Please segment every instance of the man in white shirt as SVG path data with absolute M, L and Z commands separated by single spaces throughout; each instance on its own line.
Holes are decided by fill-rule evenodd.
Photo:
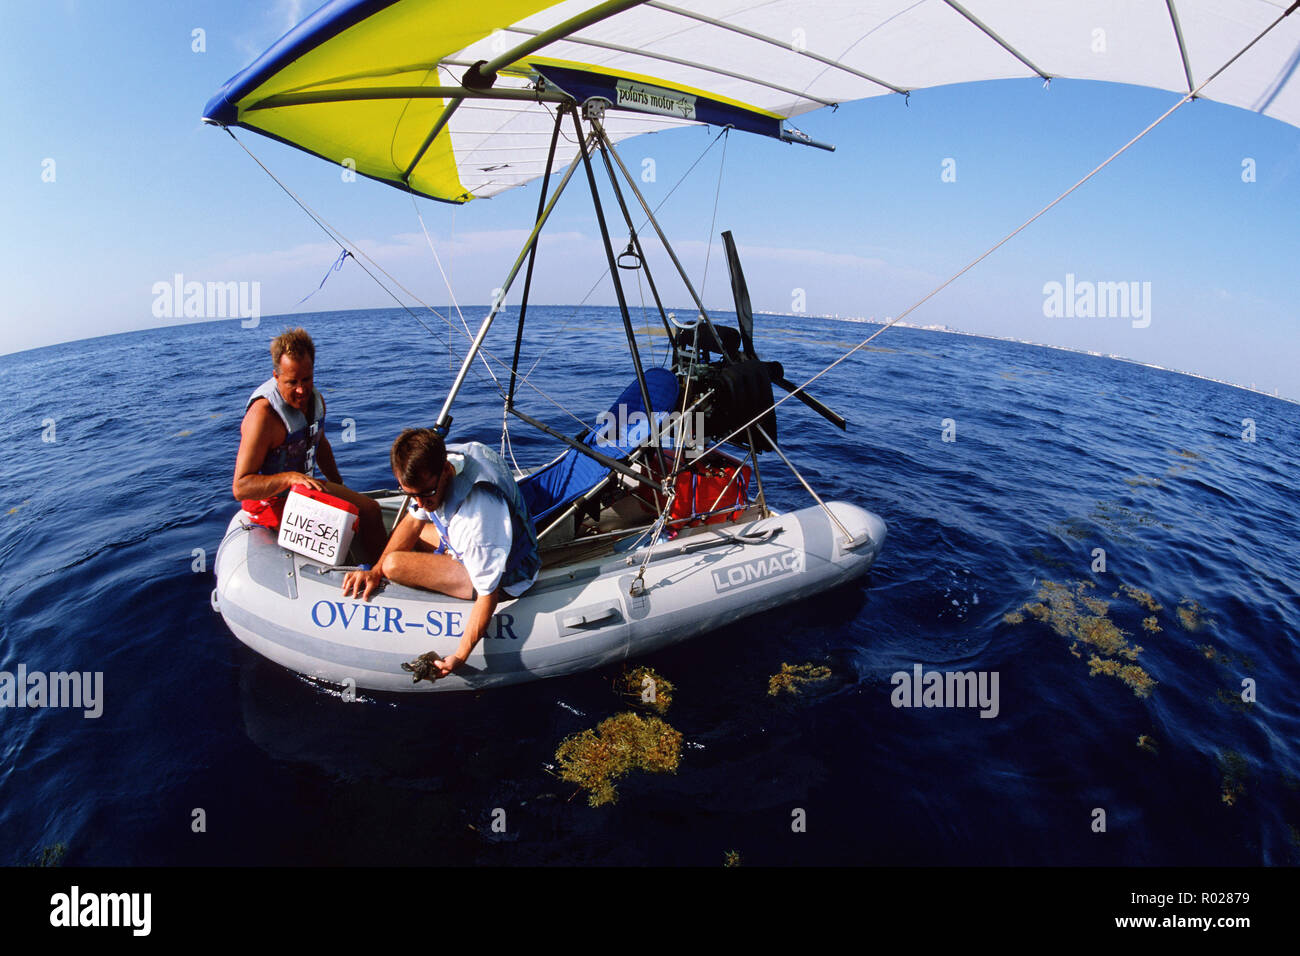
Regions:
M 407 429 L 395 440 L 390 456 L 393 472 L 402 490 L 413 497 L 411 507 L 400 518 L 375 568 L 348 573 L 343 582 L 344 595 L 367 599 L 385 579 L 474 601 L 460 644 L 454 653 L 440 659 L 432 652 L 403 667 L 415 673 L 415 680 L 444 677 L 467 658 L 487 627 L 502 597 L 521 596 L 534 582 L 541 565 L 535 531 L 519 489 L 507 466 L 495 452 L 478 442 L 447 446 L 433 429 Z

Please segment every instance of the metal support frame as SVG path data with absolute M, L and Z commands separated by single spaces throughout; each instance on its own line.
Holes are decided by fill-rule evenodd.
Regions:
M 244 107 L 245 112 L 302 105 L 396 99 L 404 100 L 417 99 L 474 99 L 564 103 L 574 101 L 569 94 L 555 90 L 518 89 L 512 88 L 475 90 L 461 86 L 412 86 L 408 87 L 364 87 L 330 90 L 306 90 L 275 94 Z
M 561 40 L 578 31 L 624 11 L 642 4 L 647 0 L 606 0 L 608 1 L 566 20 L 532 37 L 523 43 L 505 51 L 491 60 L 475 64 L 469 71 L 474 74 L 472 82 L 490 87 L 495 80 L 497 72 L 557 40 Z
M 700 298 L 647 202 L 604 130 L 598 118 L 592 118 L 591 123 L 602 149 L 607 150 L 622 172 L 624 178 L 639 202 L 697 306 L 701 318 L 717 343 L 723 350 L 724 357 L 731 363 L 737 362 L 739 358 L 728 350 L 716 330 Z M 762 498 L 762 487 L 757 465 L 757 456 L 752 430 L 746 427 L 746 438 L 750 451 L 754 453 L 755 473 L 759 486 L 758 495 Z M 765 498 L 763 507 L 766 512 Z
M 578 440 L 567 435 L 513 406 L 509 412 L 531 425 L 617 472 L 652 488 L 662 492 L 661 484 L 637 472 L 625 464 L 599 452 Z
M 574 124 L 579 142 L 579 152 L 586 174 L 606 256 L 611 280 L 614 287 L 645 411 L 649 417 L 654 414 L 628 308 L 599 195 L 598 186 L 577 112 L 574 110 Z M 589 113 L 588 120 L 594 131 L 603 139 L 603 133 L 596 115 Z
M 777 444 L 768 436 L 761 426 L 755 425 L 756 429 L 768 442 L 771 447 L 789 468 L 796 478 L 825 512 L 832 522 L 844 536 L 846 543 L 852 546 L 859 542 L 853 537 L 816 492 L 781 450 Z
M 579 508 L 593 500 L 606 489 L 613 478 L 612 474 L 605 477 L 593 488 L 572 502 L 538 534 L 539 542 L 577 512 Z M 634 450 L 629 457 L 629 461 L 635 461 L 643 451 L 649 450 L 653 446 L 643 445 Z
M 502 287 L 500 295 L 492 305 L 469 349 L 447 395 L 434 426 L 444 436 L 451 422 L 449 411 L 459 391 L 495 317 L 502 307 L 505 297 L 524 262 L 525 257 L 536 243 L 543 227 L 576 169 L 578 164 L 572 163 L 536 222 L 533 229 L 515 261 Z
M 411 173 L 423 158 L 428 149 L 450 120 L 452 116 L 464 101 L 464 98 L 453 98 L 445 107 L 403 173 L 403 181 L 409 185 Z
M 621 213 L 628 228 L 630 245 L 639 260 L 639 268 L 643 270 L 662 323 L 668 338 L 669 355 L 675 349 L 673 328 L 669 322 L 632 219 L 618 182 L 613 166 L 606 151 L 602 149 L 600 154 Z M 662 468 L 663 458 L 661 450 L 658 454 Z
M 609 158 L 614 160 L 673 262 L 717 344 L 722 345 L 700 297 L 649 206 L 602 127 L 600 106 L 588 112 L 591 144 L 585 135 L 575 106 L 568 101 L 557 112 L 535 226 L 511 268 L 499 297 L 482 323 L 441 408 L 435 428 L 445 435 L 451 420 L 449 411 L 493 321 L 526 258 L 529 262 L 506 404 L 506 411 L 620 474 L 661 494 L 667 494 L 662 484 L 514 407 L 513 400 L 524 318 L 539 235 L 579 163 L 573 162 L 547 202 L 544 185 L 551 172 L 560 127 L 565 112 L 572 112 L 581 161 L 586 173 L 609 268 L 634 365 L 644 407 L 652 420 L 654 414 L 608 229 L 588 148 L 600 147 L 608 175 L 638 255 L 644 265 L 645 257 Z M 756 424 L 746 430 L 756 486 L 756 503 L 764 514 L 768 514 L 753 436 L 754 430 L 763 437 L 852 544 L 849 533 L 764 430 Z M 565 511 L 542 532 L 548 533 L 608 484 L 608 477 Z M 652 292 L 667 329 L 667 318 L 651 279 Z M 735 355 L 723 352 L 729 362 L 738 361 Z M 707 398 L 707 394 L 692 403 L 691 409 Z M 438 122 L 444 125 L 451 107 Z
M 639 259 L 664 327 L 669 337 L 669 343 L 672 348 L 674 332 L 669 322 L 652 276 L 641 244 L 620 187 L 612 164 L 606 150 L 602 149 L 600 154 L 620 209 L 629 230 L 630 243 Z
M 551 546 L 553 550 L 589 546 L 594 543 L 612 538 L 626 538 L 635 535 L 642 536 L 660 526 L 660 522 L 588 535 Z M 650 551 L 648 564 L 669 557 L 674 557 L 704 548 L 716 547 L 718 543 L 707 539 L 698 543 L 688 544 L 673 542 L 668 548 L 655 552 L 653 544 L 647 546 Z M 718 514 L 724 514 L 738 510 L 730 506 L 711 512 L 704 512 L 686 517 L 668 520 L 662 523 L 663 528 L 682 525 Z M 730 534 L 719 527 L 698 529 L 698 530 L 724 536 L 734 542 L 744 536 Z M 325 572 L 353 569 L 350 568 L 326 568 Z
M 506 401 L 506 408 L 513 406 L 517 377 L 517 371 L 522 342 L 523 331 L 535 262 L 537 247 L 535 242 L 530 250 L 523 292 L 521 302 L 514 350 L 511 365 L 511 376 Z M 541 217 L 545 204 L 549 179 L 551 174 L 564 112 L 571 107 L 564 105 L 557 110 L 547 161 L 546 170 L 541 180 L 537 217 Z
M 539 534 L 539 538 L 550 532 L 562 521 L 573 513 L 577 506 L 589 500 L 606 486 L 611 476 L 607 476 L 596 488 L 585 494 L 557 517 Z M 629 460 L 633 460 L 644 451 L 651 448 L 662 451 L 662 439 L 672 425 L 671 421 L 666 421 L 657 427 L 652 444 L 650 436 L 630 454 Z M 611 459 L 593 452 L 591 448 L 565 436 L 559 436 L 577 450 L 603 463 Z M 691 413 L 702 403 L 714 394 L 711 390 L 696 398 L 681 414 L 682 418 Z M 634 471 L 632 477 L 638 477 L 639 482 L 653 487 L 658 494 L 666 494 L 661 484 L 654 483 L 652 479 L 648 481 Z M 514 412 L 530 424 L 534 421 L 519 413 Z M 552 435 L 557 433 L 548 430 Z
M 750 457 L 753 467 L 753 471 L 756 483 L 756 493 L 755 497 L 756 503 L 765 517 L 769 514 L 769 510 L 767 506 L 766 501 L 761 474 L 758 461 L 758 452 L 751 446 L 750 453 Z
M 592 119 L 592 125 L 602 149 L 607 150 L 610 156 L 614 159 L 622 173 L 625 180 L 644 211 L 697 307 L 698 312 L 719 345 L 723 345 L 721 338 L 716 332 L 702 300 L 677 256 L 647 202 L 605 131 L 599 119 Z M 728 351 L 724 351 L 725 357 L 733 361 L 737 358 Z
M 780 140 L 787 143 L 810 146 L 819 149 L 832 152 L 836 150 L 835 145 L 816 140 L 799 130 L 793 128 L 787 129 L 783 127 L 779 135 Z
M 541 531 L 536 534 L 540 545 L 543 539 L 575 514 L 578 509 L 602 493 L 612 479 L 612 475 L 607 475 L 592 489 L 571 503 Z

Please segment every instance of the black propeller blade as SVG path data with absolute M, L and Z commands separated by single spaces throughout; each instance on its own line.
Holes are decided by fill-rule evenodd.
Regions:
M 781 371 L 771 376 L 771 381 L 779 386 L 842 430 L 847 430 L 847 420 L 841 416 L 819 400 L 808 394 L 806 390 L 795 391 L 799 386 L 785 377 L 780 362 L 768 362 L 769 370 L 774 366 Z
M 745 280 L 731 231 L 724 231 L 721 235 L 723 239 L 738 322 L 745 354 L 749 358 L 757 358 L 753 338 L 753 319 L 752 308 Z
M 724 231 L 722 235 L 729 271 L 739 328 L 745 355 L 753 359 L 757 358 L 753 337 L 753 314 L 747 287 L 731 231 Z M 847 420 L 804 390 L 796 391 L 798 386 L 785 378 L 783 368 L 779 362 L 767 362 L 770 380 L 798 399 L 832 424 L 843 430 L 847 429 Z

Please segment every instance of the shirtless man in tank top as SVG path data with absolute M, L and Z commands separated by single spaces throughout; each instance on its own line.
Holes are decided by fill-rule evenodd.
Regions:
M 295 483 L 345 499 L 358 508 L 360 520 L 358 539 L 363 561 L 371 561 L 382 552 L 387 538 L 378 503 L 344 486 L 324 428 L 325 402 L 313 385 L 314 345 L 306 331 L 300 328 L 284 332 L 271 343 L 274 375 L 250 396 L 243 421 L 232 486 L 233 496 L 240 501 L 280 500 Z M 323 481 L 312 475 L 317 465 L 327 480 Z

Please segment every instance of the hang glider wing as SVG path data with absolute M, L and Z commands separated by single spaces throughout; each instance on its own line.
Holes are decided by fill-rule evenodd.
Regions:
M 785 121 L 824 106 L 955 83 L 1019 77 L 1076 78 L 1154 87 L 1184 93 L 1194 89 L 1291 6 L 1293 0 L 799 0 L 564 0 L 331 0 L 220 89 L 203 112 L 206 122 L 251 129 L 400 188 L 450 203 L 491 196 L 542 175 L 558 102 L 600 96 L 612 104 L 604 123 L 612 141 L 689 124 L 727 125 L 760 134 L 799 142 Z M 1204 90 L 1202 96 L 1300 126 L 1300 14 L 1288 18 Z M 556 168 L 573 159 L 577 144 L 562 141 Z

